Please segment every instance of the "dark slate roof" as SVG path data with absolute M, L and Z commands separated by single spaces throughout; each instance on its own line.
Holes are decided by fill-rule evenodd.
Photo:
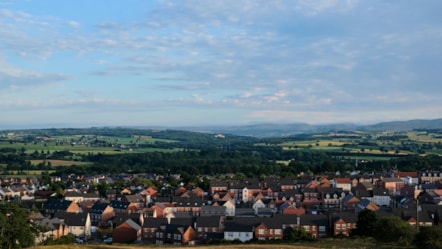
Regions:
M 209 216 L 207 217 L 197 217 L 196 220 L 196 227 L 218 227 L 220 224 L 221 216 Z
M 129 207 L 130 203 L 131 202 L 115 201 L 111 201 L 109 205 L 115 209 L 120 209 L 125 210 Z
M 167 218 L 158 218 L 148 217 L 144 219 L 144 222 L 143 227 L 150 228 L 157 228 L 163 225 L 166 225 L 168 222 Z
M 313 215 L 311 214 L 307 214 L 300 216 L 301 220 L 300 219 L 301 225 L 301 226 L 306 225 L 312 225 L 323 226 L 327 226 L 328 224 L 328 220 L 326 215 L 322 214 Z
M 224 231 L 227 232 L 253 232 L 254 226 L 248 224 L 240 223 L 233 221 L 226 221 Z
M 66 210 L 72 203 L 72 201 L 66 200 L 50 200 L 46 207 L 46 209 L 53 210 Z
M 69 226 L 85 226 L 88 213 L 60 213 L 55 215 L 55 217 L 57 217 L 61 220 L 63 220 L 64 224 L 68 225 Z
M 140 223 L 142 223 L 140 217 L 140 213 L 133 213 L 129 214 L 125 213 L 117 213 L 112 219 L 113 224 L 115 224 L 115 226 L 118 226 L 125 222 L 126 220 L 130 219 L 132 220 L 139 225 L 143 225 Z
M 165 231 L 166 233 L 171 234 L 176 232 L 177 231 L 182 234 L 187 230 L 189 226 L 185 225 L 175 224 L 167 224 L 162 226 L 161 225 L 161 229 Z
M 193 228 L 194 222 L 194 218 L 192 217 L 193 218 L 189 218 L 185 217 L 187 218 L 174 218 L 170 219 L 170 224 L 175 224 L 183 226 L 192 226 Z
M 107 203 L 96 202 L 89 211 L 89 213 L 99 213 L 97 214 L 103 213 L 103 211 L 110 205 Z
M 243 216 L 248 217 L 254 217 L 255 215 L 255 213 L 253 209 L 251 208 L 236 208 L 235 211 L 235 216 L 239 217 Z
M 348 223 L 356 223 L 358 218 L 358 216 L 353 212 L 342 212 L 338 214 L 336 214 L 333 218 L 333 222 L 335 222 L 340 219 L 341 219 Z

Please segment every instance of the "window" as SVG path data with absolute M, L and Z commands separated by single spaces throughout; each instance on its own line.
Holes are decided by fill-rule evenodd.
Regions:
M 265 229 L 259 229 L 258 232 L 260 235 L 264 235 L 265 233 Z
M 281 233 L 281 229 L 275 229 L 275 234 L 280 235 Z
M 202 227 L 198 227 L 198 232 L 202 232 Z

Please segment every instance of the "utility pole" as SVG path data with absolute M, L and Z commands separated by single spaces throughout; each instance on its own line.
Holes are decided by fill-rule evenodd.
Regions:
M 419 201 L 417 197 L 416 200 L 416 230 L 419 231 Z

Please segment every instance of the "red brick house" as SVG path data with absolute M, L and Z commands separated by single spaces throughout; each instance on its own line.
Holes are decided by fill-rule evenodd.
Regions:
M 340 213 L 338 216 L 333 219 L 333 235 L 336 236 L 341 235 L 345 236 L 349 236 L 352 230 L 357 228 L 356 227 L 357 219 L 357 215 L 353 213 Z
M 132 220 L 128 219 L 123 223 L 115 228 L 112 232 L 113 243 L 124 243 L 136 241 L 140 241 L 142 236 L 142 231 L 141 226 Z
M 273 222 L 272 223 L 273 219 L 269 219 L 265 222 L 261 222 L 258 226 L 255 227 L 254 234 L 255 239 L 260 240 L 283 239 L 283 232 L 282 225 L 277 223 L 278 222 Z

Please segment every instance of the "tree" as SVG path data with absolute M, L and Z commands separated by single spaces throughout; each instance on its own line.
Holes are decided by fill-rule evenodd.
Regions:
M 375 226 L 377 221 L 377 217 L 375 212 L 368 209 L 365 209 L 358 214 L 358 219 L 356 225 L 356 230 L 355 228 L 354 233 L 355 235 L 366 236 L 373 236 L 375 231 Z
M 421 227 L 419 231 L 415 236 L 414 238 L 414 242 L 417 248 L 420 249 L 425 249 L 429 248 L 436 249 L 442 249 L 442 227 L 434 226 L 430 226 L 432 227 Z
M 376 222 L 375 229 L 374 237 L 378 240 L 384 242 L 396 242 L 401 244 L 406 245 L 412 242 L 414 232 L 414 228 L 400 218 L 395 216 L 390 216 L 392 217 L 388 217 L 380 219 Z
M 7 203 L 9 204 L 0 205 L 0 248 L 9 248 L 13 249 L 18 248 L 23 248 L 30 247 L 34 245 L 36 231 L 34 228 L 32 223 L 30 222 L 28 214 L 26 210 L 17 204 L 11 204 Z

